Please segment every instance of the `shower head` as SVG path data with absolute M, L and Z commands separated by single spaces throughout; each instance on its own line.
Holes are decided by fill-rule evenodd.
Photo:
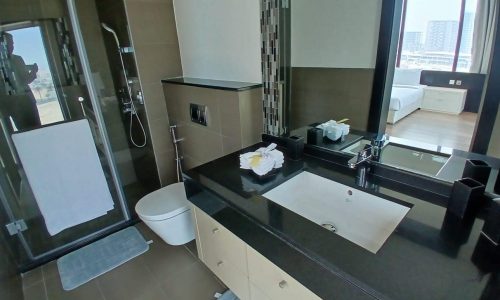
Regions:
M 114 30 L 105 23 L 103 22 L 102 21 L 101 25 L 103 28 L 110 32 L 114 33 Z
M 113 35 L 118 48 L 120 51 L 120 44 L 117 36 L 115 31 L 108 25 L 106 23 L 102 22 L 101 25 L 105 30 L 109 32 Z

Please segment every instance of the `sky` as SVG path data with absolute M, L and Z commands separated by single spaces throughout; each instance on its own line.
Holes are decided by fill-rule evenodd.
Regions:
M 9 31 L 13 36 L 14 42 L 14 54 L 21 56 L 24 60 L 27 65 L 37 63 L 40 70 L 49 70 L 48 63 L 44 46 L 39 27 L 30 27 L 21 29 Z
M 418 31 L 425 32 L 428 22 L 432 20 L 459 20 L 461 4 L 461 0 L 408 0 L 408 6 L 407 11 L 408 11 L 405 28 L 406 31 Z M 475 12 L 477 3 L 478 0 L 467 0 L 465 12 Z

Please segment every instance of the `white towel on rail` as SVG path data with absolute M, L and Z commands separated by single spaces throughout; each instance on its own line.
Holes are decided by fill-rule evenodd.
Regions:
M 21 162 L 50 235 L 54 235 L 65 229 L 91 220 L 104 215 L 115 207 L 99 158 L 88 121 L 85 119 L 76 121 L 57 124 L 29 131 L 12 134 L 12 138 Z

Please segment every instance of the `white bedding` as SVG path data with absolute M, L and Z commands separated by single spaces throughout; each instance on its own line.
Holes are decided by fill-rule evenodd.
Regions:
M 422 100 L 423 95 L 423 91 L 422 86 L 402 85 L 393 85 L 391 96 L 390 105 L 390 110 L 397 111 L 401 110 L 405 107 L 416 103 L 419 108 Z

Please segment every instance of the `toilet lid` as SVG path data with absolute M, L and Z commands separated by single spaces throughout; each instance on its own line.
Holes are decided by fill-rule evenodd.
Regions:
M 135 208 L 138 215 L 142 218 L 153 221 L 164 220 L 175 216 L 185 211 L 189 210 L 189 203 L 187 199 L 183 182 L 169 185 L 153 192 L 140 199 Z

